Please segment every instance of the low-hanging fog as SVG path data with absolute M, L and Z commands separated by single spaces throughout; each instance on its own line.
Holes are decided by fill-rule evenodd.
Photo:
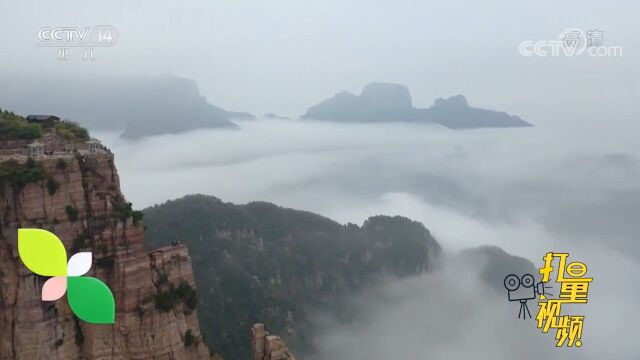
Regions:
M 184 134 L 153 137 L 131 142 L 119 139 L 116 134 L 97 134 L 115 152 L 124 193 L 137 209 L 192 193 L 208 193 L 230 202 L 269 201 L 284 206 L 313 211 L 345 223 L 360 223 L 373 214 L 403 215 L 425 223 L 446 251 L 435 273 L 390 283 L 349 300 L 359 309 L 358 322 L 346 324 L 329 314 L 317 314 L 316 344 L 320 350 L 318 359 L 503 359 L 517 357 L 636 359 L 640 354 L 640 345 L 634 341 L 640 316 L 634 306 L 640 293 L 636 275 L 640 274 L 637 209 L 640 198 L 640 145 L 636 138 L 640 125 L 631 122 L 618 124 L 591 122 L 589 126 L 569 122 L 532 128 L 453 131 L 438 127 L 405 124 L 383 125 L 351 125 L 296 121 L 255 120 L 240 123 L 240 130 L 201 130 Z M 555 349 L 553 335 L 540 333 L 532 319 L 526 322 L 517 319 L 518 304 L 507 302 L 506 294 L 487 288 L 475 271 L 455 257 L 459 250 L 486 244 L 497 245 L 512 254 L 529 258 L 538 268 L 546 251 L 570 251 L 572 261 L 585 261 L 594 280 L 587 305 L 568 307 L 562 311 L 586 315 L 582 349 Z M 534 317 L 537 306 L 529 304 Z

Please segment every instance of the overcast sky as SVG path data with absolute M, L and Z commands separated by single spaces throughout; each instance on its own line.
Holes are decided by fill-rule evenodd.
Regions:
M 415 105 L 428 106 L 437 97 L 461 93 L 467 95 L 472 105 L 508 111 L 537 124 L 566 120 L 599 119 L 615 109 L 630 116 L 635 112 L 631 107 L 640 95 L 640 76 L 637 70 L 640 26 L 637 20 L 640 8 L 639 2 L 573 1 L 545 1 L 525 2 L 503 1 L 340 1 L 336 0 L 212 1 L 112 1 L 100 3 L 70 0 L 47 2 L 32 0 L 7 0 L 0 3 L 0 41 L 1 45 L 0 71 L 34 76 L 42 73 L 69 74 L 81 77 L 173 74 L 195 79 L 210 102 L 226 108 L 257 113 L 274 112 L 292 116 L 300 115 L 309 106 L 342 90 L 357 92 L 368 82 L 373 80 L 402 83 L 411 89 Z M 121 36 L 114 48 L 96 48 L 96 62 L 82 63 L 79 52 L 72 53 L 70 62 L 56 62 L 57 48 L 35 47 L 38 31 L 45 26 L 94 26 L 103 24 L 114 25 Z M 586 56 L 553 58 L 523 57 L 517 51 L 521 41 L 554 40 L 565 28 L 585 29 L 598 29 L 604 31 L 604 45 L 622 46 L 624 56 L 596 58 Z

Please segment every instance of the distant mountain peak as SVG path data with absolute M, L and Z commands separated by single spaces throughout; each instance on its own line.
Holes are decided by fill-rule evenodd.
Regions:
M 122 138 L 136 139 L 147 136 L 186 132 L 206 128 L 223 128 L 230 129 L 238 127 L 232 120 L 246 120 L 255 118 L 251 114 L 226 110 L 211 103 L 201 94 L 196 81 L 168 74 L 150 77 L 142 76 L 119 78 L 61 79 L 56 76 L 30 79 L 20 79 L 4 76 L 0 77 L 2 82 L 15 84 L 12 88 L 0 87 L 0 97 L 3 101 L 3 105 L 24 113 L 56 114 L 60 117 L 80 121 L 82 125 L 92 130 L 124 131 Z M 60 83 L 65 83 L 65 91 L 59 91 Z
M 364 87 L 360 95 L 355 95 L 344 91 L 338 93 L 331 98 L 309 108 L 303 118 L 322 120 L 348 122 L 375 122 L 404 121 L 410 120 L 413 109 L 411 96 L 407 87 L 397 84 L 377 82 L 371 82 Z
M 343 122 L 357 122 L 361 123 L 380 122 L 414 122 L 438 124 L 453 129 L 493 127 L 525 127 L 531 125 L 516 116 L 512 116 L 508 113 L 470 107 L 464 95 L 457 95 L 446 98 L 440 98 L 435 101 L 433 106 L 427 109 L 413 108 L 410 91 L 406 86 L 398 84 L 377 82 L 371 82 L 364 87 L 360 95 L 356 95 L 346 92 L 340 92 L 333 97 L 309 108 L 302 118 L 308 119 Z
M 405 86 L 397 84 L 376 82 L 373 82 L 368 84 L 364 87 L 360 96 L 361 100 L 369 102 L 379 108 L 388 109 L 394 109 L 397 111 L 405 111 L 408 109 L 413 109 L 411 95 L 408 88 Z
M 435 100 L 433 107 L 442 108 L 469 108 L 469 106 L 465 96 L 461 95 L 456 95 L 446 98 L 439 98 Z

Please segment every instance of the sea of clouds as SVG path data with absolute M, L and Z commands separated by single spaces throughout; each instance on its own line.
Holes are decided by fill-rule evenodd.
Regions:
M 377 214 L 403 215 L 425 223 L 446 251 L 437 272 L 394 282 L 376 289 L 369 289 L 349 300 L 360 310 L 357 322 L 346 323 L 328 314 L 317 315 L 317 359 L 503 359 L 540 357 L 566 359 L 640 359 L 640 344 L 636 341 L 640 312 L 636 307 L 640 291 L 640 242 L 636 239 L 640 234 L 640 142 L 636 141 L 640 126 L 632 122 L 619 123 L 591 122 L 588 126 L 575 122 L 518 129 L 492 129 L 453 131 L 436 126 L 408 124 L 341 124 L 293 121 L 258 120 L 240 123 L 240 130 L 205 130 L 126 141 L 111 133 L 95 133 L 114 151 L 124 193 L 137 209 L 193 193 L 211 194 L 229 202 L 271 201 L 279 205 L 316 212 L 341 222 L 361 223 L 369 216 Z M 555 349 L 552 334 L 541 334 L 533 320 L 517 320 L 518 304 L 507 302 L 505 294 L 487 288 L 474 269 L 461 262 L 456 255 L 459 250 L 487 244 L 496 245 L 513 254 L 530 259 L 538 268 L 546 251 L 569 252 L 571 260 L 585 262 L 593 279 L 587 305 L 567 307 L 567 311 L 586 316 L 582 349 Z M 535 318 L 536 304 L 529 305 Z

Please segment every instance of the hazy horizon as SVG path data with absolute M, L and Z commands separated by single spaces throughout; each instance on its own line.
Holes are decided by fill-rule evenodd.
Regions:
M 0 72 L 27 77 L 51 75 L 73 78 L 152 76 L 171 74 L 197 81 L 202 94 L 212 103 L 227 109 L 250 112 L 258 115 L 271 112 L 294 117 L 304 113 L 307 107 L 344 90 L 358 94 L 366 83 L 373 81 L 400 83 L 410 88 L 416 107 L 427 107 L 438 97 L 465 94 L 473 106 L 507 111 L 535 124 L 550 124 L 561 121 L 601 121 L 614 110 L 624 119 L 639 114 L 633 105 L 640 95 L 640 74 L 637 69 L 639 40 L 635 35 L 640 28 L 635 18 L 640 4 L 628 3 L 623 7 L 596 1 L 572 1 L 560 3 L 531 3 L 454 1 L 431 3 L 404 0 L 387 4 L 363 0 L 349 2 L 327 1 L 298 2 L 289 0 L 261 3 L 244 0 L 224 3 L 193 1 L 188 5 L 169 2 L 115 2 L 109 7 L 92 8 L 84 2 L 73 0 L 46 3 L 31 0 L 2 2 L 0 13 L 9 14 L 0 25 L 0 33 L 5 55 L 0 60 Z M 72 48 L 70 61 L 56 61 L 56 48 L 37 47 L 39 29 L 49 26 L 114 26 L 120 34 L 115 47 L 96 48 L 96 61 L 83 63 L 78 50 Z M 623 53 L 618 57 L 565 56 L 559 57 L 526 57 L 519 54 L 518 45 L 523 41 L 555 40 L 567 28 L 603 30 L 605 46 L 621 46 Z

